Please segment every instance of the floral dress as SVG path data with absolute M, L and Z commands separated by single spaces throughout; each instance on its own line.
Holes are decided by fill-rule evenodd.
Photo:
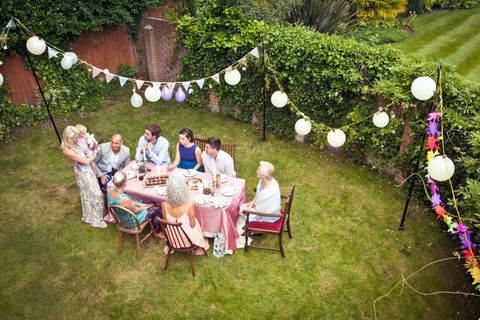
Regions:
M 85 222 L 90 224 L 94 227 L 98 227 L 102 228 L 107 226 L 103 219 L 105 213 L 104 199 L 95 174 L 92 168 L 89 164 L 82 164 L 77 162 L 73 162 L 75 175 L 80 192 L 82 207 L 82 220 Z M 86 157 L 84 153 L 76 151 L 81 156 Z

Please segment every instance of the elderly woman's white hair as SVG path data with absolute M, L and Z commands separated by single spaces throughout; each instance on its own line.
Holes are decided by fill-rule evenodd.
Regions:
M 275 169 L 273 165 L 269 162 L 265 161 L 260 161 L 259 170 L 260 174 L 261 174 L 266 177 L 266 178 L 271 179 L 274 177 Z
M 127 175 L 121 171 L 118 171 L 114 176 L 112 180 L 113 180 L 113 185 L 114 183 L 115 187 L 120 188 L 124 186 L 127 180 Z
M 185 184 L 182 176 L 173 174 L 169 178 L 167 181 L 167 189 L 166 193 L 167 201 L 172 207 L 178 207 L 188 203 L 190 200 L 190 194 Z

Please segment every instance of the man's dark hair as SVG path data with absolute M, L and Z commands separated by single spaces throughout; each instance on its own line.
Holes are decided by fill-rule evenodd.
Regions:
M 160 137 L 161 129 L 159 125 L 155 124 L 151 124 L 146 127 L 157 139 Z
M 218 151 L 221 150 L 221 140 L 219 138 L 213 137 L 211 137 L 206 140 L 206 143 L 210 145 L 210 146 Z

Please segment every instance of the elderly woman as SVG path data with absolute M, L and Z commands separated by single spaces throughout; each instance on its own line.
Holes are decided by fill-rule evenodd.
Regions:
M 176 154 L 175 159 L 173 163 L 173 167 L 178 167 L 184 169 L 192 169 L 204 172 L 203 169 L 201 154 L 202 152 L 196 143 L 193 142 L 193 133 L 191 129 L 187 128 L 183 128 L 179 133 L 179 142 L 176 147 Z
M 125 188 L 127 184 L 127 177 L 125 173 L 119 171 L 114 175 L 113 180 L 114 187 L 109 189 L 107 196 L 109 205 L 119 205 L 130 210 L 135 214 L 139 221 L 140 224 L 147 220 L 151 220 L 153 224 L 155 233 L 158 235 L 160 232 L 160 227 L 156 221 L 155 217 L 162 217 L 160 209 L 151 204 L 145 204 L 140 201 L 136 201 L 131 199 L 129 195 L 125 193 Z
M 102 220 L 105 212 L 104 201 L 103 196 L 97 181 L 96 176 L 91 166 L 91 165 L 97 155 L 94 151 L 89 157 L 76 145 L 80 137 L 80 132 L 73 126 L 67 126 L 64 130 L 61 144 L 61 148 L 65 157 L 69 160 L 73 167 L 80 192 L 82 207 L 82 220 L 94 227 L 104 228 L 108 225 Z
M 202 249 L 208 250 L 209 246 L 208 240 L 203 237 L 203 233 L 200 224 L 196 218 L 193 204 L 190 198 L 189 190 L 187 189 L 182 176 L 171 175 L 167 182 L 166 200 L 162 204 L 162 211 L 164 214 L 166 220 L 172 222 L 182 223 L 182 228 L 193 243 L 199 247 L 195 254 L 200 255 L 204 254 Z M 168 254 L 169 248 L 165 247 L 165 253 Z

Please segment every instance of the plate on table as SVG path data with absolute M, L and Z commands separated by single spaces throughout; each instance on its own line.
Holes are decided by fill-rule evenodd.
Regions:
M 225 174 L 221 174 L 220 178 L 220 182 L 223 183 L 227 182 L 229 177 L 229 176 Z
M 193 199 L 196 204 L 203 205 L 210 203 L 211 199 L 211 197 L 212 196 L 208 195 L 199 194 L 195 196 L 194 199 Z
M 156 186 L 155 185 L 154 190 L 157 194 L 161 196 L 165 196 L 166 195 L 167 187 L 165 186 Z
M 229 202 L 230 201 L 222 197 L 221 197 L 216 196 L 212 198 L 210 202 L 211 207 L 216 208 L 222 208 L 226 206 Z
M 127 178 L 128 180 L 132 179 L 136 177 L 136 173 L 132 171 L 128 171 L 126 172 Z
M 131 168 L 135 170 L 138 170 L 139 168 L 139 167 L 138 163 L 134 162 L 136 163 L 132 163 Z
M 189 188 L 189 189 L 194 190 L 198 190 L 198 186 L 203 183 L 201 179 L 197 178 L 190 178 L 186 180 L 186 183 Z
M 185 170 L 183 174 L 184 174 L 185 177 L 192 177 L 198 174 L 198 171 L 193 169 L 188 169 L 186 170 Z
M 227 197 L 234 196 L 237 192 L 237 188 L 233 186 L 228 186 L 220 189 L 220 193 L 225 196 L 229 196 Z

